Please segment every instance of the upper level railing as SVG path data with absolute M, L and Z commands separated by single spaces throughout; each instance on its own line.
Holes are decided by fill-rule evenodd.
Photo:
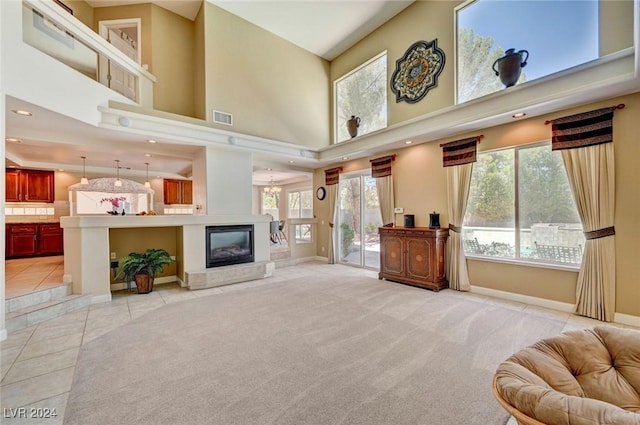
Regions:
M 90 78 L 95 80 L 141 105 L 141 106 L 153 108 L 153 85 L 156 79 L 138 63 L 119 50 L 51 0 L 23 0 L 23 41 Z

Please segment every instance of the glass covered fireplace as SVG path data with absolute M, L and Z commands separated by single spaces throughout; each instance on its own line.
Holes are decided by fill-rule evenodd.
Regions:
M 254 225 L 230 225 L 228 226 L 206 226 L 206 268 L 237 264 L 254 262 Z

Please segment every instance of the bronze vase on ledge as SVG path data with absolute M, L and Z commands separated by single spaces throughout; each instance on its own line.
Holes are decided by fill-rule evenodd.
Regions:
M 351 137 L 352 138 L 356 137 L 358 132 L 358 128 L 361 120 L 360 117 L 355 117 L 357 116 L 353 115 L 352 114 L 351 119 L 350 118 L 347 122 L 348 131 Z
M 530 53 L 526 50 L 521 50 L 515 53 L 515 49 L 508 49 L 503 57 L 497 59 L 493 64 L 492 68 L 497 76 L 499 76 L 501 81 L 505 86 L 505 88 L 515 85 L 521 74 L 521 69 L 527 65 L 527 61 Z M 495 68 L 497 64 L 498 69 Z

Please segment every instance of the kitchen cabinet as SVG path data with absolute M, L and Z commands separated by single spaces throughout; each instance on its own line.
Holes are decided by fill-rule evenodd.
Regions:
M 6 193 L 5 198 L 6 202 L 29 202 L 50 203 L 54 203 L 54 172 L 43 170 L 6 169 L 5 174 Z
M 63 231 L 58 223 L 22 223 L 18 224 L 10 223 L 6 225 L 6 244 L 5 249 L 7 258 L 14 258 L 53 255 L 59 255 L 63 254 Z
M 434 290 L 439 290 L 448 287 L 445 272 L 445 256 L 446 240 L 448 236 L 448 229 L 413 228 L 399 227 L 384 227 L 379 229 L 381 247 L 380 252 L 380 266 L 379 279 L 386 279 Z
M 179 204 L 188 205 L 192 204 L 192 181 L 186 180 L 164 179 L 163 196 L 164 194 L 164 204 Z

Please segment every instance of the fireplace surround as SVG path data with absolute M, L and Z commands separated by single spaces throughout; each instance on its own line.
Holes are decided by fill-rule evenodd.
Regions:
M 206 268 L 216 267 L 254 262 L 254 225 L 224 225 L 222 226 L 207 226 L 205 230 L 206 246 Z

